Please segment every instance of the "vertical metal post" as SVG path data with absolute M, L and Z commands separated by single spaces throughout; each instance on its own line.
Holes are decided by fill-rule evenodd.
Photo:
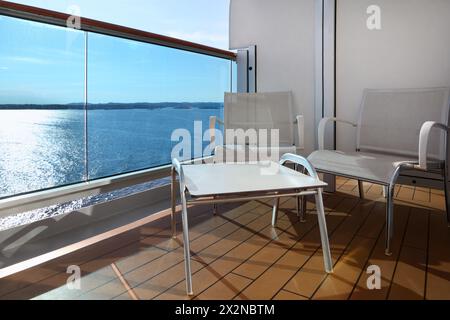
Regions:
M 85 169 L 84 173 L 85 181 L 89 180 L 89 148 L 88 144 L 89 140 L 88 133 L 88 32 L 84 31 L 84 45 L 85 43 L 84 57 L 85 61 L 84 66 L 84 169 Z
M 257 47 L 254 45 L 250 46 L 249 45 L 248 52 L 248 92 L 251 93 L 256 93 L 257 91 Z
M 336 117 L 336 0 L 317 0 L 316 3 L 316 56 L 322 58 L 316 60 L 316 102 L 315 109 L 316 125 L 316 129 L 320 120 L 324 117 Z M 331 126 L 325 131 L 325 148 L 334 150 L 336 147 L 336 123 Z M 324 174 L 323 179 L 328 185 L 324 190 L 328 192 L 335 192 L 336 188 L 336 180 L 334 175 Z M 317 132 L 315 132 L 316 136 L 316 148 L 318 147 L 317 142 Z
M 237 57 L 236 61 L 237 65 L 237 93 L 253 93 L 257 92 L 257 49 L 255 45 L 244 48 L 239 48 L 237 52 Z

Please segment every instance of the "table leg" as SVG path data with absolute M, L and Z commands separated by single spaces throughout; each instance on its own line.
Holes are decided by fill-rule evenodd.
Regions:
M 278 216 L 278 212 L 280 200 L 280 198 L 275 198 L 274 202 L 272 218 L 272 226 L 276 227 L 276 223 Z
M 185 265 L 186 287 L 188 295 L 193 295 L 192 283 L 191 264 L 190 248 L 189 231 L 188 223 L 186 193 L 183 191 L 181 195 L 182 209 L 182 215 L 183 237 L 184 251 Z
M 324 208 L 323 204 L 322 189 L 318 189 L 315 197 L 316 201 L 317 213 L 321 239 L 322 248 L 324 260 L 325 272 L 329 273 L 333 272 L 333 265 L 331 257 L 330 247 L 326 223 Z

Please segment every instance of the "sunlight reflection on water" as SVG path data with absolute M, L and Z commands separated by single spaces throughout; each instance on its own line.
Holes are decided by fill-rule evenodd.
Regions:
M 0 198 L 35 191 L 86 181 L 84 133 L 84 110 L 0 110 Z M 207 130 L 210 115 L 222 116 L 221 109 L 178 109 L 167 108 L 152 110 L 89 110 L 88 115 L 88 155 L 88 167 L 89 180 L 148 168 L 170 163 L 170 155 L 172 147 L 176 142 L 171 141 L 172 131 L 178 128 L 186 128 L 192 132 L 195 120 L 201 120 Z M 77 210 L 81 208 L 144 191 L 169 181 L 161 180 L 123 189 L 107 194 L 99 195 L 7 217 L 0 219 L 0 231 Z
M 62 185 L 73 183 L 84 180 L 82 165 L 84 156 L 83 145 L 84 136 L 82 110 L 0 110 L 0 197 L 10 195 Z

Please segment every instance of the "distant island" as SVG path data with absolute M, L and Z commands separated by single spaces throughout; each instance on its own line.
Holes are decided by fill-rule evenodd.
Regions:
M 148 103 L 142 102 L 144 103 L 112 103 L 92 104 L 88 104 L 88 110 L 107 110 L 130 109 L 146 109 L 150 110 L 167 108 L 184 109 L 219 109 L 223 108 L 223 103 L 209 102 L 182 102 L 180 103 L 172 102 Z M 84 110 L 84 103 L 71 103 L 69 104 L 0 104 L 0 110 Z

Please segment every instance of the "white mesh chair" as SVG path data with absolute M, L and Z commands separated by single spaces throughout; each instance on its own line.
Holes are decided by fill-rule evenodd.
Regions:
M 224 158 L 224 154 L 233 154 L 233 159 L 241 159 L 235 154 L 243 154 L 246 160 L 250 159 L 259 160 L 260 153 L 271 154 L 274 150 L 280 155 L 287 153 L 297 153 L 297 149 L 303 149 L 304 142 L 303 137 L 304 123 L 303 116 L 297 116 L 294 121 L 292 107 L 292 97 L 291 92 L 272 92 L 268 93 L 226 93 L 224 101 L 224 121 L 215 117 L 210 117 L 211 141 L 215 141 L 215 131 L 217 124 L 222 125 L 225 130 L 230 129 L 246 131 L 253 128 L 258 134 L 261 129 L 279 129 L 279 145 L 275 146 L 268 140 L 266 145 L 261 145 L 259 141 L 253 141 L 247 137 L 247 139 L 228 141 L 225 133 L 224 138 L 223 145 L 217 141 L 219 145 L 215 149 L 215 161 L 220 163 Z M 297 144 L 295 142 L 295 133 L 298 137 Z
M 365 90 L 360 110 L 358 122 L 354 123 L 334 118 L 323 118 L 319 124 L 319 150 L 312 153 L 308 158 L 318 172 L 327 173 L 359 180 L 360 196 L 363 196 L 362 181 L 383 185 L 386 189 L 387 204 L 386 217 L 387 230 L 386 235 L 386 254 L 391 255 L 391 239 L 393 235 L 393 202 L 394 188 L 398 177 L 403 169 L 408 169 L 437 172 L 442 174 L 445 187 L 447 217 L 450 224 L 449 208 L 450 208 L 448 160 L 448 143 L 450 92 L 450 88 L 428 88 L 430 89 Z M 332 121 L 345 123 L 357 127 L 356 152 L 349 152 L 324 150 L 324 135 L 326 125 Z

